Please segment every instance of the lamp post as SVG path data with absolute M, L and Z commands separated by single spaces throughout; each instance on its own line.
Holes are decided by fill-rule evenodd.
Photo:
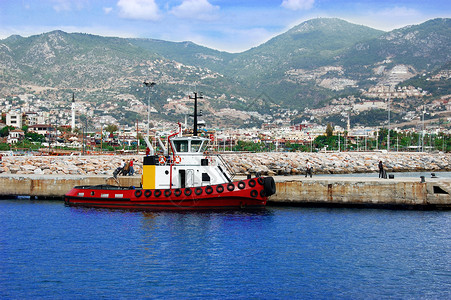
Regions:
M 388 128 L 387 145 L 387 151 L 390 151 L 390 109 L 391 91 L 391 87 L 389 84 L 388 97 Z
M 149 137 L 150 127 L 150 88 L 156 85 L 156 83 L 154 82 L 150 82 L 144 81 L 143 84 L 149 89 L 148 96 L 148 108 L 147 125 L 147 137 Z
M 423 104 L 422 115 L 422 135 L 421 142 L 422 140 L 421 147 L 423 153 L 424 151 L 424 145 L 425 129 L 425 120 L 424 122 L 425 108 Z

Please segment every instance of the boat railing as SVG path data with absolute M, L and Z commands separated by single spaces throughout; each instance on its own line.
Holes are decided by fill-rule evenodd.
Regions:
M 221 164 L 225 167 L 227 171 L 230 174 L 231 178 L 230 178 L 232 181 L 236 174 L 235 172 L 229 163 L 225 161 L 225 159 L 219 154 L 217 154 L 218 160 L 219 158 L 220 164 Z

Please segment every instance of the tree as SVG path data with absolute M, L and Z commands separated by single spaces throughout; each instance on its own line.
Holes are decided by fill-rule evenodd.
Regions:
M 0 130 L 0 136 L 2 137 L 4 137 L 8 136 L 10 131 L 16 129 L 12 126 L 6 126 Z
M 42 135 L 34 132 L 26 132 L 25 134 L 25 138 L 29 139 L 30 141 L 43 143 L 44 141 L 45 143 L 45 136 Z
M 106 131 L 110 133 L 111 136 L 115 131 L 119 130 L 118 129 L 118 126 L 114 124 L 110 124 L 106 126 L 105 129 Z
M 326 129 L 326 135 L 327 137 L 331 137 L 333 134 L 333 127 L 331 123 L 328 123 Z

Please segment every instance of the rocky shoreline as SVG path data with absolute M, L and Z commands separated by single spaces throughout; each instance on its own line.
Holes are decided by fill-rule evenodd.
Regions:
M 443 153 L 366 152 L 300 153 L 270 152 L 272 153 L 231 153 L 221 154 L 224 159 L 238 175 L 259 172 L 263 175 L 294 175 L 304 173 L 307 158 L 311 162 L 315 174 L 338 174 L 378 172 L 378 161 L 382 161 L 387 171 L 392 172 L 433 171 L 451 171 L 451 154 Z M 136 174 L 142 174 L 142 155 L 99 155 L 97 156 L 3 156 L 0 168 L 0 173 L 5 174 L 69 175 L 111 175 L 123 160 L 136 159 L 134 167 Z
M 386 170 L 390 172 L 436 171 L 451 171 L 451 154 L 441 153 L 432 153 L 368 152 L 349 152 L 317 153 L 300 153 L 248 153 L 241 155 L 227 155 L 227 161 L 234 166 L 234 170 L 238 173 L 243 174 L 255 172 L 260 172 L 266 175 L 284 175 L 289 174 L 293 175 L 305 173 L 306 160 L 308 159 L 313 167 L 313 172 L 317 174 L 338 174 L 378 172 L 378 162 L 382 161 Z

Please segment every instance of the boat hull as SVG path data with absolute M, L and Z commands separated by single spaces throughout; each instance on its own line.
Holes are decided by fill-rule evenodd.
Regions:
M 102 185 L 98 186 L 79 186 L 75 187 L 65 195 L 65 203 L 70 206 L 125 209 L 136 210 L 189 210 L 212 209 L 260 208 L 264 207 L 269 196 L 275 193 L 275 186 L 273 178 L 269 177 L 259 177 L 240 181 L 216 185 L 176 189 L 154 189 L 150 190 L 131 187 L 123 187 Z

